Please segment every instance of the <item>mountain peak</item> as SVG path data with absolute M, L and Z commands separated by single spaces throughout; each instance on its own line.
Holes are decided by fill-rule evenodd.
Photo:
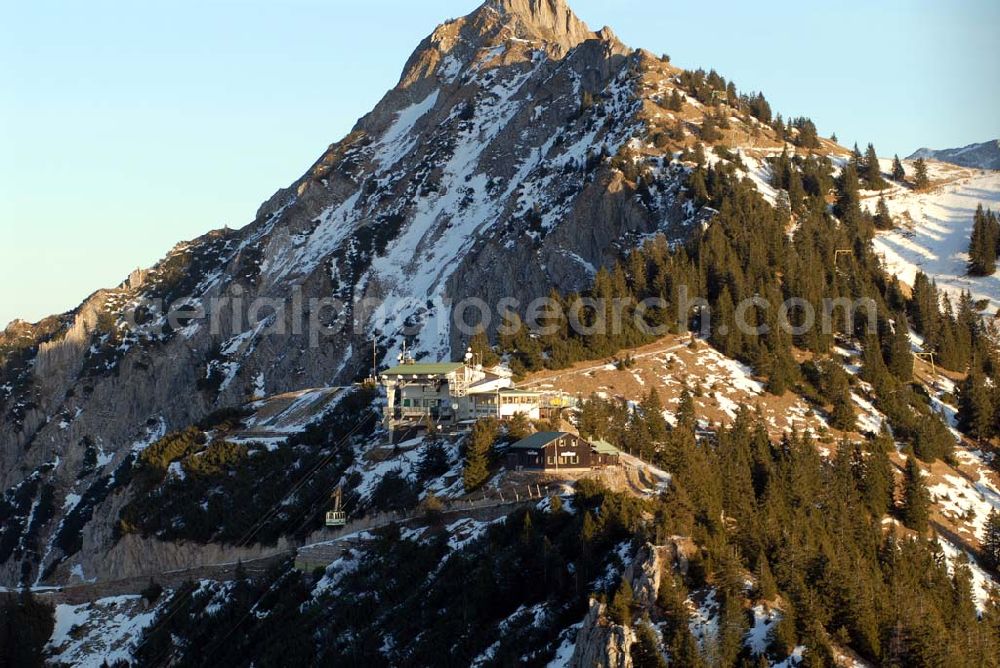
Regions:
M 529 61 L 534 50 L 544 50 L 550 57 L 561 58 L 578 45 L 589 40 L 598 40 L 609 45 L 610 52 L 621 54 L 627 50 L 608 27 L 594 33 L 570 8 L 564 0 L 487 0 L 466 16 L 448 21 L 438 26 L 430 36 L 421 43 L 405 65 L 399 86 L 406 89 L 438 72 L 438 66 L 447 63 L 449 73 L 457 62 L 461 68 L 484 54 L 484 50 L 504 44 L 507 63 L 519 58 Z M 453 74 L 444 78 L 453 81 Z
M 600 39 L 601 35 L 590 30 L 586 23 L 579 19 L 564 0 L 488 0 L 471 15 L 485 18 L 489 14 L 499 15 L 502 24 L 512 30 L 513 36 L 522 39 L 543 41 L 565 52 L 587 39 Z
M 586 24 L 575 15 L 564 0 L 489 0 L 483 7 L 490 7 L 504 15 L 517 17 L 525 27 L 534 29 L 540 33 L 554 37 L 573 36 L 591 32 Z

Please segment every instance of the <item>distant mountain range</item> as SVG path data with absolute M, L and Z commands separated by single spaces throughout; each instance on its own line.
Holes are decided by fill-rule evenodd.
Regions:
M 920 148 L 907 158 L 914 159 L 920 158 L 931 159 L 966 167 L 982 169 L 1000 169 L 1000 138 L 985 142 L 971 144 L 964 147 L 936 150 L 925 148 Z

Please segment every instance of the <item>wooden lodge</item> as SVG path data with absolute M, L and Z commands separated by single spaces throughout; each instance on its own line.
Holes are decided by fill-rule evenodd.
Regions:
M 548 471 L 571 470 L 586 470 L 618 465 L 620 457 L 619 451 L 611 445 L 603 441 L 592 442 L 568 432 L 547 431 L 533 434 L 509 446 L 505 458 L 507 468 L 515 470 L 523 469 Z

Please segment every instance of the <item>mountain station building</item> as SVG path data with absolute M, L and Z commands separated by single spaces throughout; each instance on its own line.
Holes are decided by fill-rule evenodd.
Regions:
M 387 398 L 384 416 L 387 426 L 394 426 L 400 423 L 417 423 L 429 419 L 436 423 L 453 424 L 489 417 L 509 418 L 519 412 L 531 419 L 539 419 L 542 399 L 540 392 L 514 388 L 510 373 L 500 368 L 484 369 L 479 365 L 471 365 L 465 362 L 439 362 L 427 363 L 405 360 L 401 364 L 383 371 L 379 377 Z

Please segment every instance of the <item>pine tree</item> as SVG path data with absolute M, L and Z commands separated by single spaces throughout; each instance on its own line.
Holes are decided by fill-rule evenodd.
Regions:
M 897 314 L 894 323 L 893 331 L 885 357 L 888 369 L 899 381 L 908 382 L 912 380 L 913 364 L 913 358 L 906 320 L 902 314 Z
M 668 109 L 676 112 L 681 111 L 683 107 L 683 99 L 678 90 L 674 89 L 672 92 L 668 101 Z
M 992 509 L 989 515 L 986 524 L 982 550 L 983 562 L 985 566 L 996 571 L 1000 571 L 1000 513 L 996 509 Z
M 969 257 L 968 271 L 973 276 L 988 276 L 995 273 L 998 250 L 998 242 L 1000 242 L 1000 225 L 991 211 L 984 212 L 981 203 L 977 208 L 974 218 L 974 222 L 968 251 Z
M 831 426 L 842 431 L 850 431 L 854 429 L 856 420 L 850 389 L 849 379 L 841 364 L 828 360 L 821 365 L 822 377 L 822 392 L 833 407 L 830 418 Z
M 886 514 L 892 505 L 894 488 L 894 479 L 892 465 L 888 457 L 888 452 L 894 448 L 892 437 L 884 429 L 870 444 L 869 451 L 862 464 L 862 498 L 874 517 L 879 518 Z
M 881 174 L 879 161 L 873 144 L 869 143 L 867 147 L 864 163 L 864 168 L 863 177 L 869 189 L 876 190 L 884 189 L 888 185 L 883 178 Z
M 902 509 L 902 520 L 906 526 L 920 533 L 926 532 L 928 525 L 930 498 L 923 476 L 916 458 L 912 456 L 907 459 L 905 471 L 903 508 Z
M 500 358 L 494 351 L 482 325 L 479 324 L 469 342 L 469 346 L 473 354 L 476 363 L 481 363 L 484 367 L 489 368 L 496 365 L 500 362 Z
M 465 445 L 465 456 L 463 468 L 463 482 L 466 492 L 473 491 L 482 485 L 489 477 L 489 455 L 498 430 L 498 424 L 495 419 L 489 418 L 475 423 Z
M 756 578 L 757 576 L 756 597 L 758 600 L 769 601 L 774 599 L 777 593 L 777 586 L 767 558 L 763 551 L 760 551 L 758 555 L 757 567 Z
M 876 228 L 882 230 L 888 230 L 893 229 L 894 223 L 890 212 L 884 198 L 880 196 L 876 207 L 875 222 Z
M 928 188 L 930 184 L 925 160 L 922 158 L 918 158 L 914 163 L 914 187 L 918 190 L 924 190 Z
M 630 649 L 633 668 L 667 668 L 668 664 L 660 652 L 656 634 L 647 615 L 642 621 L 634 627 L 636 638 Z
M 696 422 L 695 409 L 693 398 L 689 389 L 685 383 L 680 393 L 676 417 L 678 426 L 694 430 Z
M 631 626 L 632 619 L 633 590 L 627 578 L 623 578 L 620 583 L 608 607 L 608 616 L 614 623 L 625 626 Z
M 712 114 L 705 114 L 701 127 L 701 139 L 705 142 L 714 142 L 721 139 L 721 133 L 719 132 L 716 120 Z
M 994 410 L 992 393 L 986 384 L 983 374 L 977 369 L 973 369 L 959 386 L 957 420 L 959 428 L 973 438 L 982 441 L 990 437 L 994 430 Z
M 40 667 L 45 665 L 43 650 L 54 628 L 54 612 L 51 605 L 41 602 L 34 597 L 30 589 L 26 588 L 15 596 L 8 594 L 0 604 L 0 665 L 15 667 Z
M 892 168 L 892 179 L 898 182 L 903 182 L 905 178 L 906 174 L 905 170 L 897 154 L 894 157 Z
M 663 415 L 663 410 L 661 400 L 656 388 L 651 388 L 640 404 L 640 412 L 646 436 L 655 444 L 662 444 L 667 438 L 668 427 Z

